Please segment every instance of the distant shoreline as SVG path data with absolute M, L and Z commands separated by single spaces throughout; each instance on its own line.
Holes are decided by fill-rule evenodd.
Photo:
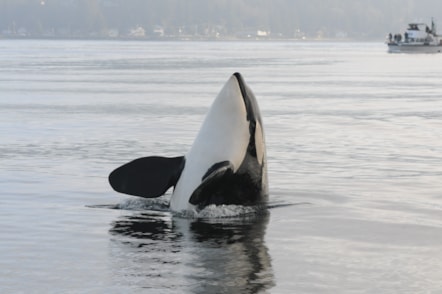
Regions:
M 380 38 L 378 39 L 370 38 L 366 39 L 358 38 L 308 38 L 304 39 L 290 38 L 253 38 L 255 37 L 248 38 L 228 37 L 222 38 L 200 37 L 196 36 L 188 37 L 118 37 L 87 37 L 83 36 L 73 37 L 62 37 L 40 36 L 8 36 L 0 35 L 0 41 L 3 40 L 67 40 L 100 41 L 131 41 L 154 42 L 240 42 L 300 42 L 298 43 L 307 42 L 383 42 L 384 40 Z

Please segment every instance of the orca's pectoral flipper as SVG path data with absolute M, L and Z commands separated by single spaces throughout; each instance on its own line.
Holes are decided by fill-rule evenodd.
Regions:
M 109 182 L 113 189 L 118 192 L 147 198 L 154 198 L 163 195 L 170 187 L 175 186 L 179 178 L 184 167 L 185 161 L 184 156 L 171 158 L 153 156 L 151 157 L 145 157 L 134 160 L 114 170 L 109 176 Z
M 203 207 L 212 204 L 220 205 L 221 204 L 227 204 L 229 200 L 226 201 L 226 195 L 228 198 L 231 187 L 232 189 L 231 180 L 233 177 L 233 166 L 231 162 L 227 161 L 222 161 L 224 162 L 219 162 L 210 167 L 202 179 L 202 182 L 198 188 L 194 191 L 189 200 L 189 203 Z

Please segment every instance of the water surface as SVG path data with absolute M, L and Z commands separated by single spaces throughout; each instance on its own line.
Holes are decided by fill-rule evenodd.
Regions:
M 4 41 L 0 43 L 0 267 L 0 288 L 3 293 L 300 293 L 436 293 L 442 289 L 442 83 L 442 55 L 417 55 L 387 54 L 384 45 L 374 43 L 138 42 L 82 41 Z M 167 212 L 168 195 L 153 202 L 144 202 L 113 192 L 107 182 L 107 174 L 116 167 L 134 158 L 150 155 L 176 156 L 186 154 L 213 99 L 231 74 L 240 71 L 257 97 L 263 116 L 267 145 L 271 205 L 287 204 L 257 215 L 199 220 L 176 217 Z M 214 215 L 232 215 L 231 211 L 218 211 Z M 101 205 L 120 205 L 118 211 Z

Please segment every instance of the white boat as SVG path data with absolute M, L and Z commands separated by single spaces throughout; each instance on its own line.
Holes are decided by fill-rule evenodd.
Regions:
M 436 25 L 432 19 L 431 28 L 425 23 L 410 23 L 407 29 L 403 35 L 399 34 L 395 34 L 394 36 L 390 33 L 386 42 L 388 46 L 388 52 L 393 53 L 442 53 L 442 36 L 437 34 Z

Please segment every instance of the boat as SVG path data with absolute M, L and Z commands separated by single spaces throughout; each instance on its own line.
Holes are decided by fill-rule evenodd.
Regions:
M 442 36 L 437 34 L 436 25 L 432 18 L 431 29 L 427 24 L 415 22 L 409 23 L 408 27 L 403 35 L 399 34 L 395 34 L 394 36 L 390 33 L 386 42 L 388 46 L 388 52 L 393 53 L 442 53 Z

